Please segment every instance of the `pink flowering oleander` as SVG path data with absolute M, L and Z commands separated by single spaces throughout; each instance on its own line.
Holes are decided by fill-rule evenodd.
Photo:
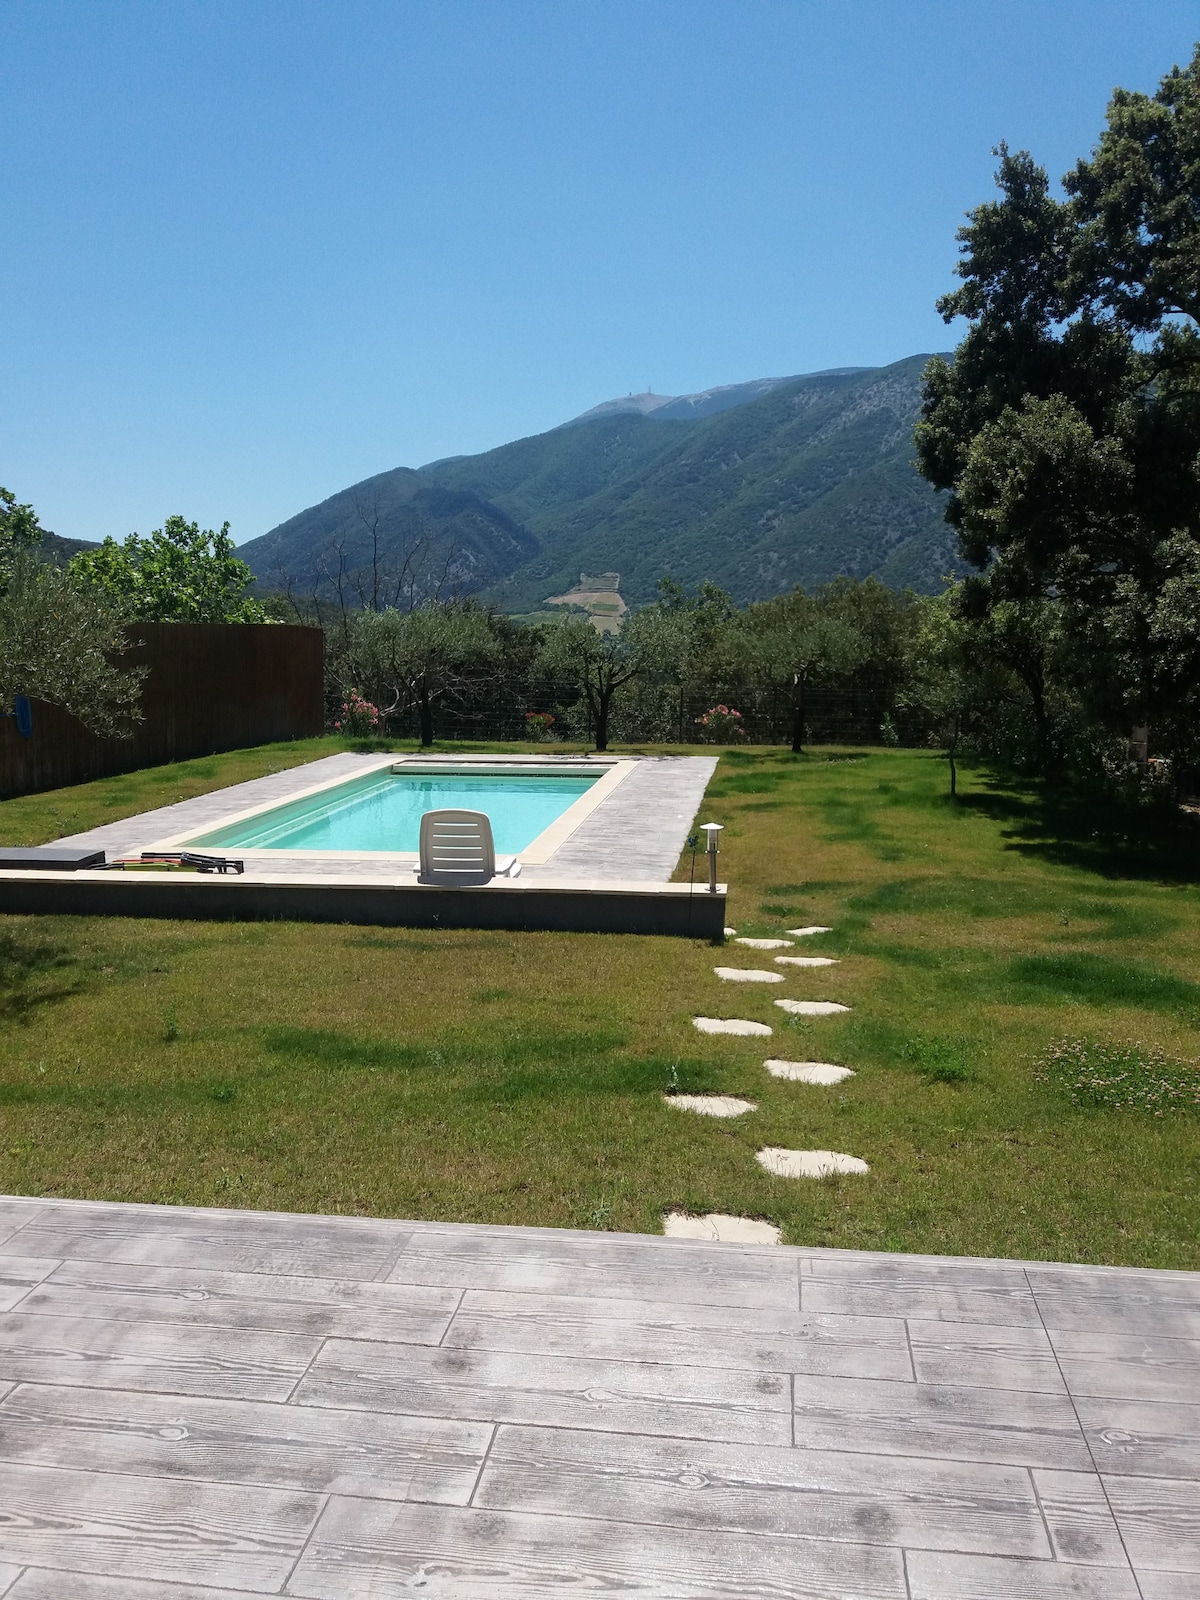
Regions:
M 335 730 L 351 736 L 361 737 L 377 729 L 382 721 L 382 712 L 356 690 L 351 690 L 344 696 L 340 717 L 333 724 Z
M 744 738 L 743 716 L 738 710 L 720 702 L 701 715 L 694 721 L 718 742 Z

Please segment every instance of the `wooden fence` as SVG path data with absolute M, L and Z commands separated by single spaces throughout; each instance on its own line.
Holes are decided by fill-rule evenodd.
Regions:
M 121 664 L 148 667 L 141 698 L 142 721 L 131 739 L 100 739 L 62 709 L 32 700 L 32 735 L 22 738 L 12 717 L 0 717 L 0 799 L 43 791 L 99 777 L 257 744 L 319 735 L 323 730 L 323 636 L 320 628 L 294 625 L 143 623 L 130 626 L 131 647 Z

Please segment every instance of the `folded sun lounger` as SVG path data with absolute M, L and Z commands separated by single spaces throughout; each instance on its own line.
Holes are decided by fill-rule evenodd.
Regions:
M 490 819 L 485 813 L 469 810 L 446 809 L 427 812 L 422 816 L 420 828 L 418 882 L 446 886 L 478 886 L 486 884 L 496 876 L 517 877 L 520 871 L 520 862 L 514 857 L 496 858 Z
M 244 873 L 244 864 L 243 860 L 184 851 L 143 851 L 139 859 L 142 864 L 178 865 L 201 873 L 227 875 L 240 875 Z

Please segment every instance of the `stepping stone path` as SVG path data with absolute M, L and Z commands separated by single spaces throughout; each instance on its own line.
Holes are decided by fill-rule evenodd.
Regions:
M 668 1105 L 705 1115 L 724 1118 L 737 1117 L 756 1110 L 758 1104 L 734 1096 L 714 1095 L 664 1094 L 663 1098 Z
M 714 1213 L 698 1216 L 674 1211 L 664 1217 L 663 1232 L 667 1237 L 726 1242 L 780 1244 L 781 1229 L 763 1220 Z M 766 1171 L 778 1177 L 820 1179 L 842 1174 L 866 1175 L 871 1169 L 866 1161 L 843 1152 L 766 1147 L 758 1151 L 755 1158 Z M 775 1078 L 818 1086 L 832 1086 L 855 1075 L 852 1069 L 830 1063 L 789 1061 L 773 1058 L 764 1061 L 765 1068 Z M 732 1118 L 757 1110 L 757 1104 L 734 1096 L 664 1094 L 667 1104 L 703 1115 Z M 770 1026 L 745 1019 L 693 1018 L 693 1026 L 702 1033 L 759 1036 L 772 1034 Z M 778 999 L 774 1004 L 793 1016 L 825 1016 L 847 1012 L 852 1008 L 833 1001 Z M 782 982 L 785 975 L 768 971 L 717 966 L 712 970 L 724 981 L 755 983 Z M 772 950 L 789 946 L 792 939 L 737 937 L 735 928 L 725 927 L 725 936 L 750 949 Z M 838 964 L 838 958 L 783 955 L 774 957 L 776 964 L 801 968 L 821 968 Z M 828 927 L 815 925 L 787 931 L 795 939 L 834 931 Z
M 763 1064 L 771 1075 L 778 1078 L 815 1085 L 828 1086 L 836 1084 L 855 1075 L 852 1069 L 833 1064 L 812 1062 L 794 1062 L 778 1059 L 768 1059 Z
M 758 1022 L 742 1019 L 717 1019 L 705 1017 L 694 1017 L 692 1025 L 700 1032 L 710 1034 L 725 1034 L 745 1036 L 771 1036 L 773 1031 L 770 1026 Z
M 718 966 L 713 969 L 718 977 L 726 981 L 753 983 L 778 983 L 784 981 L 784 975 L 760 969 L 746 969 Z
M 710 1241 L 767 1244 L 779 1244 L 782 1232 L 777 1226 L 762 1220 L 719 1214 L 695 1216 L 673 1211 L 665 1216 L 663 1231 L 667 1237 L 697 1239 Z
M 775 1000 L 774 1004 L 790 1014 L 809 1016 L 823 1016 L 847 1012 L 852 1008 L 835 1002 L 786 999 Z
M 766 1170 L 776 1176 L 792 1178 L 806 1177 L 821 1178 L 837 1174 L 866 1174 L 870 1170 L 868 1164 L 860 1159 L 843 1153 L 824 1150 L 789 1150 L 777 1147 L 767 1147 L 757 1153 L 756 1159 Z

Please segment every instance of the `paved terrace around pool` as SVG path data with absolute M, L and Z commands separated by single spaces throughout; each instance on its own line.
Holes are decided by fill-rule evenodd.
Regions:
M 274 1595 L 326 1600 L 526 1600 L 568 1594 L 704 1600 L 1190 1600 L 1200 1596 L 1200 1274 L 715 1244 L 624 1235 L 28 1199 L 0 1202 L 0 1594 L 11 1600 L 228 1600 Z
M 645 757 L 594 813 L 587 817 L 544 865 L 523 867 L 523 882 L 582 880 L 669 882 L 717 762 L 713 757 Z M 315 785 L 341 777 L 351 778 L 379 763 L 379 756 L 342 753 L 56 840 L 55 844 L 104 849 L 110 857 L 133 856 L 167 838 L 204 830 L 233 813 L 286 800 Z M 256 855 L 246 872 L 253 877 L 321 875 L 395 880 L 398 868 L 388 861 L 357 860 L 352 863 L 325 856 L 278 852 L 276 859 Z
M 622 758 L 623 778 L 543 861 L 528 863 L 516 881 L 499 878 L 480 888 L 421 885 L 414 871 L 415 858 L 228 851 L 246 861 L 244 876 L 221 876 L 158 871 L 0 871 L 0 911 L 26 915 L 41 913 L 295 920 L 363 924 L 652 934 L 720 939 L 725 919 L 725 884 L 710 896 L 703 856 L 697 884 L 670 881 L 715 765 L 715 758 Z M 115 822 L 55 843 L 104 850 L 111 861 L 210 829 L 231 815 L 284 801 L 316 785 L 378 769 L 381 757 L 343 754 Z

